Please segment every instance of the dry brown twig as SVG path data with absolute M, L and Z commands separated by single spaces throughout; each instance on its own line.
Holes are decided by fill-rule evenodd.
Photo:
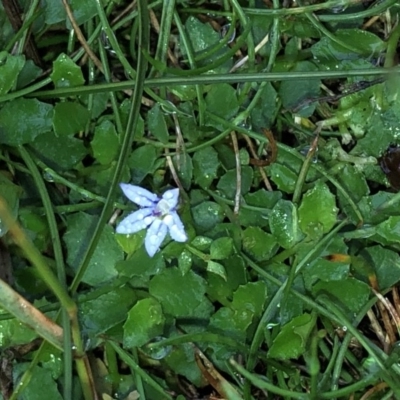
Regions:
M 247 54 L 246 56 L 241 59 L 233 66 L 229 72 L 233 72 L 240 68 L 241 67 L 248 61 L 249 57 Z M 256 54 L 268 41 L 269 39 L 269 34 L 267 34 L 256 46 L 254 50 Z
M 265 172 L 265 171 L 262 166 L 258 166 L 258 168 L 265 186 L 266 187 L 268 191 L 273 191 L 273 189 Z M 244 138 L 249 148 L 251 154 L 254 160 L 259 160 L 259 158 L 254 148 L 254 146 L 252 142 L 248 136 L 247 135 L 243 135 Z
M 68 0 L 62 0 L 64 6 L 68 17 L 71 23 L 79 41 L 87 54 L 99 70 L 103 73 L 104 73 L 103 65 L 91 49 L 86 40 L 74 17 L 71 9 L 67 1 Z
M 160 31 L 160 25 L 156 16 L 153 10 L 151 8 L 149 11 L 150 20 L 151 24 L 156 32 L 158 35 Z M 168 59 L 169 58 L 171 62 L 174 66 L 175 67 L 180 69 L 179 62 L 178 60 L 170 49 L 169 47 L 167 50 Z
M 113 25 L 116 23 L 132 10 L 135 6 L 136 5 L 136 1 L 133 1 L 123 10 L 111 21 L 111 25 Z
M 386 346 L 387 339 L 387 335 L 385 335 L 383 330 L 377 318 L 372 309 L 369 309 L 367 313 L 371 326 L 371 328 L 374 332 L 378 339 L 381 344 L 382 348 Z
M 385 328 L 386 332 L 389 337 L 389 346 L 396 342 L 396 335 L 393 328 L 393 324 L 397 327 L 398 334 L 400 330 L 400 318 L 394 306 L 379 292 L 373 288 L 371 289 L 379 301 L 377 305 L 381 313 L 381 315 Z M 390 321 L 389 313 L 393 320 L 393 323 Z

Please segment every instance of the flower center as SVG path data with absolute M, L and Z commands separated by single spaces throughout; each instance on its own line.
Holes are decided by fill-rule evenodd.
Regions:
M 160 216 L 168 215 L 171 210 L 170 205 L 167 200 L 163 199 L 161 199 L 157 204 L 156 208 L 155 209 L 155 215 Z

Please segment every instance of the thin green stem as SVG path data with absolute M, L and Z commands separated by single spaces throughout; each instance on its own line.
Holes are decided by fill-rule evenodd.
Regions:
M 278 309 L 278 304 L 280 304 L 281 308 L 284 308 L 287 303 L 290 292 L 291 293 L 295 277 L 299 274 L 301 270 L 306 264 L 316 253 L 321 252 L 323 248 L 337 233 L 341 229 L 347 224 L 347 221 L 343 221 L 330 232 L 309 252 L 305 256 L 297 266 L 292 268 L 289 276 L 279 288 L 277 292 L 271 300 L 269 300 L 268 306 L 264 312 L 259 322 L 250 347 L 250 351 L 246 366 L 247 370 L 252 371 L 256 365 L 257 353 L 264 338 L 264 330 L 266 325 L 275 315 Z M 250 399 L 250 389 L 249 382 L 246 382 L 244 388 L 245 399 Z
M 194 58 L 194 54 L 192 46 L 190 41 L 186 33 L 178 13 L 176 11 L 174 14 L 174 20 L 179 32 L 183 47 L 185 49 L 191 69 L 196 69 L 196 62 Z M 199 125 L 202 126 L 204 125 L 204 110 L 206 109 L 202 86 L 197 85 L 195 86 L 199 113 Z
M 40 275 L 43 280 L 56 296 L 58 298 L 62 305 L 68 312 L 72 316 L 76 314 L 76 305 L 70 297 L 64 287 L 55 276 L 42 255 L 15 220 L 12 215 L 6 202 L 0 197 L 0 218 L 8 228 L 16 243 L 24 252 L 26 256 L 37 269 Z
M 97 195 L 71 182 L 67 179 L 58 174 L 58 173 L 49 167 L 43 162 L 36 158 L 35 161 L 38 166 L 43 170 L 44 175 L 48 181 L 59 183 L 81 194 L 83 199 L 90 199 L 100 203 L 106 203 L 107 199 L 102 196 Z M 126 205 L 122 204 L 123 203 L 114 202 L 113 207 L 124 209 L 127 209 Z
M 362 53 L 361 52 L 360 49 L 349 44 L 339 39 L 322 24 L 314 14 L 306 13 L 305 15 L 312 25 L 324 35 L 329 38 L 329 39 L 335 43 L 351 52 L 358 54 Z
M 298 72 L 298 71 L 267 73 L 249 73 L 202 75 L 198 76 L 185 76 L 185 85 L 196 85 L 200 84 L 209 85 L 220 83 L 231 83 L 229 84 L 252 82 L 268 82 L 291 81 L 317 79 L 335 79 L 362 76 L 384 76 L 395 75 L 400 72 L 400 68 L 397 67 L 392 69 L 381 68 L 361 69 L 356 69 L 340 71 L 308 71 Z M 21 91 L 16 92 L 6 95 L 0 97 L 0 102 L 4 102 L 23 95 L 30 95 L 27 97 L 46 98 L 52 98 L 72 96 L 76 96 L 91 93 L 99 93 L 111 91 L 118 91 L 132 89 L 135 85 L 135 81 L 116 82 L 112 84 L 100 84 L 89 86 L 84 86 L 69 88 L 60 88 L 32 93 L 51 81 L 43 82 L 36 88 L 25 92 Z M 182 84 L 182 77 L 167 76 L 167 77 L 149 79 L 144 82 L 144 87 L 153 87 L 170 86 Z
M 255 50 L 254 41 L 251 30 L 247 36 L 246 35 L 247 50 L 249 70 L 252 71 L 254 70 L 255 56 Z M 238 15 L 240 21 L 245 30 L 252 25 L 251 24 L 248 18 L 244 12 L 240 4 L 237 0 L 230 0 L 235 11 Z
M 109 94 L 110 98 L 116 126 L 118 132 L 121 136 L 123 133 L 123 127 L 120 112 L 120 106 L 117 101 L 116 94 L 110 90 Z M 108 83 L 112 83 L 112 77 L 106 52 L 102 43 L 99 44 L 99 49 L 101 61 L 103 66 L 105 79 Z
M 296 182 L 292 200 L 293 203 L 297 205 L 300 200 L 300 199 L 302 192 L 303 185 L 305 181 L 315 153 L 317 148 L 317 143 L 312 143 L 311 147 L 306 156 L 299 173 L 298 178 Z M 317 141 L 318 139 L 319 138 L 314 139 Z
M 43 341 L 40 346 L 33 359 L 30 363 L 28 368 L 27 368 L 22 376 L 18 381 L 18 384 L 14 386 L 13 392 L 9 400 L 17 400 L 22 392 L 28 385 L 33 375 L 33 370 L 39 362 L 44 350 L 47 346 L 51 346 L 47 341 Z
M 292 390 L 285 390 L 268 382 L 260 377 L 251 373 L 233 360 L 231 360 L 231 363 L 235 369 L 247 379 L 255 386 L 263 390 L 280 395 L 286 398 L 290 398 L 302 400 L 309 400 L 309 395 L 302 392 L 296 392 Z M 351 394 L 360 390 L 368 386 L 372 382 L 376 380 L 376 376 L 374 372 L 366 376 L 362 379 L 351 385 L 346 386 L 345 388 L 330 392 L 320 393 L 319 398 L 321 399 L 348 398 Z
M 131 355 L 130 355 L 122 349 L 115 343 L 109 340 L 108 343 L 116 352 L 124 363 L 125 363 L 133 370 L 135 374 L 139 375 L 143 381 L 153 389 L 160 397 L 157 398 L 162 399 L 173 400 L 172 396 L 165 392 L 161 385 L 151 378 L 136 362 Z
M 291 8 L 287 8 L 276 10 L 272 9 L 246 8 L 243 10 L 249 15 L 265 15 L 272 16 L 270 15 L 285 16 L 299 14 L 312 13 L 319 10 L 332 8 L 332 9 L 340 7 L 347 7 L 359 3 L 359 0 L 331 0 L 318 4 Z M 367 18 L 373 15 L 378 15 L 396 4 L 397 0 L 386 0 L 373 6 L 366 10 L 352 13 L 324 14 L 319 14 L 318 17 L 320 21 L 328 21 L 332 22 L 357 20 Z
M 190 76 L 203 74 L 203 73 L 211 71 L 219 67 L 232 58 L 237 51 L 241 48 L 250 32 L 251 29 L 250 24 L 248 24 L 242 34 L 238 39 L 232 48 L 227 51 L 217 59 L 211 62 L 204 66 L 193 69 L 187 70 L 182 70 L 178 68 L 170 68 L 162 66 L 162 71 L 172 75 L 177 75 L 181 77 L 189 78 Z M 146 54 L 146 57 L 151 65 L 160 67 L 161 65 L 154 60 L 149 54 Z M 180 80 L 181 83 L 182 78 Z
M 332 183 L 343 195 L 353 210 L 358 219 L 358 224 L 362 223 L 363 218 L 359 208 L 341 184 L 320 166 L 312 163 L 311 167 L 320 173 L 324 177 Z M 223 126 L 226 126 L 228 129 L 222 133 L 218 137 L 222 136 L 229 129 L 238 131 L 247 135 L 263 143 L 267 143 L 265 136 L 259 134 L 240 127 L 235 124 L 236 119 L 232 122 L 228 121 L 213 114 L 207 113 L 210 118 L 218 122 Z M 294 149 L 279 142 L 276 144 L 281 152 L 289 153 L 293 156 L 303 161 L 304 157 L 301 155 Z M 187 151 L 192 151 L 192 148 L 188 148 Z M 202 146 L 206 147 L 206 142 Z
M 396 63 L 397 51 L 397 47 L 400 37 L 400 24 L 397 24 L 397 25 L 390 34 L 390 36 L 387 42 L 387 47 L 384 65 L 385 68 L 392 68 Z
M 341 320 L 349 331 L 358 341 L 374 360 L 380 369 L 380 374 L 384 375 L 385 382 L 389 384 L 396 394 L 397 398 L 400 394 L 400 389 L 397 383 L 393 378 L 387 369 L 385 365 L 384 359 L 381 359 L 381 356 L 377 354 L 375 350 L 370 343 L 366 337 L 352 324 L 341 310 L 331 301 L 327 295 L 320 295 L 318 299 L 320 303 L 324 305 L 326 309 Z
M 19 151 L 21 156 L 28 168 L 35 182 L 38 191 L 41 197 L 48 223 L 53 247 L 58 279 L 64 288 L 66 288 L 66 275 L 61 243 L 59 232 L 52 204 L 46 186 L 40 173 L 29 153 L 24 147 L 20 146 Z M 64 397 L 66 400 L 70 398 L 72 391 L 72 358 L 71 329 L 69 317 L 66 309 L 62 309 L 62 320 L 64 332 L 63 338 L 64 346 L 64 353 L 63 357 L 64 363 Z
M 166 64 L 166 60 L 167 52 L 169 45 L 171 30 L 172 21 L 174 17 L 174 12 L 176 3 L 175 0 L 171 0 L 169 1 L 163 2 L 163 6 L 161 14 L 161 18 L 160 31 L 158 35 L 158 39 L 157 46 L 155 54 L 155 60 L 162 63 Z M 153 67 L 149 74 L 149 78 L 155 75 L 156 71 Z
M 82 261 L 75 276 L 71 286 L 71 292 L 75 293 L 83 276 L 87 269 L 92 256 L 100 239 L 101 234 L 108 219 L 114 203 L 114 199 L 117 186 L 121 179 L 121 176 L 131 149 L 133 141 L 135 129 L 139 119 L 139 114 L 147 67 L 147 62 L 142 52 L 147 50 L 149 43 L 149 20 L 146 0 L 138 0 L 139 14 L 139 44 L 138 48 L 143 51 L 138 51 L 137 71 L 129 118 L 123 140 L 119 157 L 107 197 L 107 199 L 94 232 Z M 100 0 L 95 0 L 99 4 L 98 9 L 102 11 Z
M 17 42 L 22 38 L 37 18 L 38 18 L 42 15 L 43 11 L 43 9 L 34 12 L 28 17 L 27 15 L 24 20 L 23 24 L 16 34 L 14 35 L 12 39 L 8 41 L 7 45 L 5 46 L 4 51 L 8 52 L 9 53 Z
M 57 348 L 62 350 L 63 336 L 63 330 L 54 322 L 49 319 L 15 291 L 7 284 L 2 280 L 0 278 L 0 303 L 2 308 L 3 308 L 13 315 L 22 323 L 30 327 L 40 336 Z
M 204 261 L 206 262 L 210 261 L 210 256 L 204 253 L 199 250 L 188 244 L 186 244 L 185 247 L 187 250 Z
M 241 353 L 245 354 L 249 351 L 246 345 L 235 340 L 227 336 L 222 335 L 209 332 L 197 332 L 195 333 L 184 334 L 177 336 L 172 337 L 159 341 L 150 343 L 145 347 L 151 350 L 169 346 L 174 346 L 193 342 L 204 343 L 217 343 L 225 345 L 230 347 Z

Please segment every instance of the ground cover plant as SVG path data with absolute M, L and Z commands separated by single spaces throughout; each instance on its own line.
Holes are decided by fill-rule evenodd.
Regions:
M 398 335 L 399 326 L 400 234 L 400 109 L 398 64 L 399 4 L 397 0 L 260 1 L 106 0 L 20 1 L 3 0 L 0 4 L 0 235 L 0 385 L 1 399 L 149 399 L 400 399 Z

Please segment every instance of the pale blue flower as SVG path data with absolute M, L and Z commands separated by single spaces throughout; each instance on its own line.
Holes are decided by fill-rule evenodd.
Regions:
M 132 234 L 144 229 L 148 228 L 145 240 L 145 247 L 149 256 L 153 257 L 156 252 L 165 238 L 168 232 L 173 240 L 180 242 L 185 242 L 187 238 L 183 225 L 176 211 L 179 198 L 179 189 L 174 189 L 168 190 L 163 194 L 161 199 L 156 195 L 147 190 L 135 185 L 121 183 L 120 187 L 127 198 L 142 208 L 132 213 L 122 220 L 116 228 L 116 233 L 127 234 Z

